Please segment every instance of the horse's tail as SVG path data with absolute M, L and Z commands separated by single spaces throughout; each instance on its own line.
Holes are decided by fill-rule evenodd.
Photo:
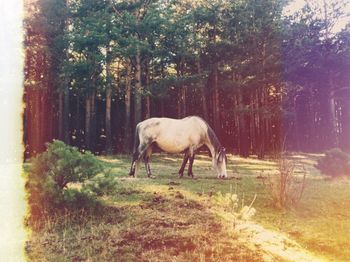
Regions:
M 139 134 L 139 128 L 137 125 L 135 129 L 134 143 L 132 159 L 132 162 L 130 171 L 129 175 L 131 176 L 135 176 L 136 170 L 138 166 L 139 153 L 140 153 L 138 149 L 140 143 Z
M 133 154 L 135 154 L 139 153 L 138 150 L 139 145 L 140 145 L 139 131 L 139 127 L 137 124 L 135 131 L 134 141 Z

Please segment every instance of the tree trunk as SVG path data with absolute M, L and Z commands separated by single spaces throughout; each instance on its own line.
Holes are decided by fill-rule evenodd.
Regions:
M 350 106 L 350 101 L 347 99 L 343 99 L 341 108 L 342 112 L 341 116 L 342 130 L 340 139 L 341 139 L 339 144 L 344 151 L 350 152 Z
M 201 90 L 200 93 L 201 97 L 202 107 L 203 118 L 207 121 L 209 120 L 208 117 L 207 101 L 206 97 L 206 93 L 205 86 L 201 86 L 200 89 Z M 202 72 L 201 70 L 200 59 L 198 55 L 196 59 L 197 71 L 198 75 L 200 76 Z
M 187 112 L 186 103 L 186 99 L 187 93 L 185 84 L 180 87 L 179 93 L 178 104 L 178 119 L 186 117 Z
M 250 126 L 250 148 L 252 148 L 252 153 L 255 154 L 255 148 L 256 141 L 255 130 L 255 123 L 256 125 L 255 119 L 254 106 L 255 104 L 254 93 L 250 95 L 250 108 L 249 112 Z
M 214 59 L 212 73 L 213 79 L 213 83 L 212 90 L 213 88 L 212 97 L 213 117 L 214 130 L 216 131 L 219 136 L 220 136 L 221 131 L 220 124 L 220 103 L 219 99 L 218 80 L 218 60 L 217 62 L 218 56 L 216 50 L 217 36 L 217 32 L 216 17 L 214 17 L 215 19 L 213 27 L 213 33 L 212 40 L 214 45 L 215 51 L 215 55 Z
M 40 90 L 40 94 L 38 111 L 38 117 L 37 124 L 39 141 L 38 148 L 38 152 L 40 152 L 44 151 L 45 137 L 46 128 L 45 127 L 45 111 L 46 111 L 44 107 L 45 103 L 45 96 L 46 90 Z
M 66 144 L 70 144 L 70 120 L 69 111 L 70 113 L 69 104 L 69 95 L 68 86 L 66 83 L 66 89 L 64 93 L 64 105 L 63 114 L 64 112 L 63 119 L 63 124 L 64 140 L 63 140 Z
M 95 152 L 96 148 L 97 136 L 97 127 L 96 108 L 96 91 L 94 90 L 91 95 L 91 119 L 90 124 L 91 122 L 90 131 L 90 150 L 93 152 Z
M 105 129 L 106 139 L 105 150 L 107 154 L 111 154 L 112 152 L 112 140 L 111 121 L 111 112 L 112 92 L 111 76 L 110 67 L 110 62 L 111 64 L 110 58 L 111 54 L 110 53 L 111 51 L 109 46 L 107 47 L 106 66 L 107 85 L 106 88 L 106 105 L 105 125 Z
M 80 120 L 81 122 L 80 115 L 80 97 L 78 94 L 76 97 L 76 109 L 75 126 L 75 141 L 76 144 L 79 148 L 81 145 L 80 143 L 81 141 L 80 137 L 81 133 L 81 129 Z
M 68 88 L 64 89 L 59 91 L 59 103 L 58 122 L 59 130 L 58 139 L 64 141 L 68 145 L 70 141 L 69 136 L 69 97 Z
M 86 149 L 90 149 L 91 147 L 91 135 L 90 131 L 91 125 L 91 97 L 89 96 L 87 96 L 85 100 L 85 145 Z
M 130 152 L 131 146 L 131 136 L 132 132 L 131 125 L 131 79 L 130 81 L 131 75 L 131 66 L 130 61 L 126 61 L 126 69 L 125 88 L 126 88 L 125 93 L 125 98 L 124 96 L 125 102 L 125 119 L 124 140 L 124 152 Z
M 112 93 L 112 89 L 110 85 L 108 85 L 106 89 L 106 111 L 105 122 L 106 144 L 105 149 L 107 154 L 111 154 L 112 152 L 112 145 L 111 118 L 111 109 Z
M 33 136 L 33 151 L 34 155 L 38 154 L 40 151 L 40 133 L 39 120 L 40 94 L 38 90 L 39 89 L 36 89 L 34 94 L 35 94 L 34 98 L 33 109 L 32 126 Z
M 258 152 L 258 157 L 259 159 L 263 159 L 265 154 L 265 150 L 266 128 L 266 121 L 265 117 L 263 113 L 263 109 L 265 104 L 264 93 L 264 91 L 260 89 L 260 90 L 257 91 L 258 95 L 259 113 L 259 133 Z
M 47 118 L 46 119 L 46 134 L 45 141 L 47 142 L 51 142 L 54 137 L 54 119 L 55 105 L 55 101 L 53 98 L 53 93 L 51 89 L 47 89 L 49 90 L 46 93 L 46 98 L 45 105 Z
M 165 103 L 164 98 L 161 98 L 160 105 L 161 111 L 160 109 L 161 113 L 161 117 L 165 117 Z
M 64 129 L 63 118 L 64 112 L 63 114 L 64 108 L 64 92 L 65 91 L 61 90 L 59 92 L 59 100 L 58 117 L 58 139 L 62 141 L 64 140 Z
M 177 102 L 177 118 L 180 119 L 182 118 L 182 113 L 181 98 L 181 86 L 178 91 L 177 97 L 178 95 Z
M 151 78 L 150 65 L 148 61 L 146 63 L 145 73 L 146 75 L 145 77 L 146 83 L 146 88 L 148 92 L 147 93 L 145 97 L 145 119 L 146 119 L 150 118 L 151 114 L 151 104 L 150 87 L 150 76 Z
M 182 85 L 180 85 L 177 91 L 177 118 L 180 119 L 183 117 L 182 106 L 182 89 Z M 179 61 L 176 66 L 177 81 L 180 81 L 181 73 L 181 61 Z
M 182 102 L 182 117 L 186 117 L 187 115 L 187 89 L 186 85 L 183 85 L 181 90 Z
M 331 70 L 328 75 L 329 79 L 329 87 L 330 91 L 329 98 L 329 104 L 330 110 L 329 108 L 330 120 L 330 141 L 331 147 L 338 147 L 339 145 L 339 139 L 337 129 L 336 107 L 336 103 L 334 93 L 335 89 L 334 78 L 334 74 Z
M 244 96 L 242 88 L 240 88 L 238 96 L 239 116 L 239 137 L 240 145 L 239 152 L 242 157 L 247 157 L 249 156 L 248 143 L 248 136 L 246 120 L 245 112 L 244 97 Z
M 33 156 L 37 155 L 36 154 L 40 153 L 40 122 L 39 124 L 40 118 L 39 119 L 40 113 L 40 89 L 35 87 L 34 94 L 34 102 L 32 105 L 32 139 L 32 143 L 33 147 L 32 148 Z
M 165 97 L 160 97 L 160 115 L 161 117 L 165 117 L 166 116 L 165 111 Z M 164 79 L 165 77 L 164 62 L 165 61 L 161 60 L 161 78 Z
M 135 83 L 134 102 L 134 119 L 135 125 L 136 127 L 137 123 L 141 122 L 142 116 L 142 94 L 141 75 L 141 56 L 140 51 L 138 46 L 136 57 L 135 76 Z
M 213 90 L 212 97 L 213 115 L 213 119 L 214 129 L 216 133 L 220 135 L 221 128 L 220 127 L 220 103 L 219 99 L 218 80 L 218 64 L 216 63 L 214 63 L 213 68 Z
M 233 116 L 234 122 L 234 135 L 235 135 L 233 139 L 234 139 L 233 144 L 234 142 L 234 147 L 236 147 L 238 152 L 240 151 L 239 130 L 239 116 L 240 114 L 239 109 L 238 94 L 235 94 L 234 97 L 234 118 Z
M 30 158 L 30 146 L 29 142 L 30 136 L 29 138 L 30 131 L 29 127 L 30 111 L 30 106 L 29 101 L 30 97 L 28 93 L 28 89 L 29 88 L 25 87 L 24 94 L 24 102 L 26 106 L 24 107 L 23 122 L 23 138 L 25 147 L 24 156 L 25 161 L 29 156 Z
M 177 95 L 178 95 L 177 104 L 177 116 L 179 119 L 185 117 L 187 113 L 187 109 L 186 107 L 187 101 L 186 103 L 187 97 L 187 90 L 186 85 L 182 84 L 179 87 Z M 176 74 L 178 81 L 182 81 L 184 79 L 182 79 L 184 75 L 184 61 L 182 57 L 181 57 L 176 66 Z

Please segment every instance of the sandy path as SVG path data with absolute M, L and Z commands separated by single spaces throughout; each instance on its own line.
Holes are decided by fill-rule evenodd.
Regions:
M 283 261 L 307 262 L 326 261 L 326 260 L 317 257 L 310 252 L 301 247 L 300 245 L 283 234 L 281 233 L 266 229 L 260 225 L 256 224 L 252 222 L 238 222 L 235 227 L 235 229 L 240 237 L 239 240 L 244 242 L 250 249 L 255 250 L 262 252 L 265 261 L 276 261 L 276 257 Z

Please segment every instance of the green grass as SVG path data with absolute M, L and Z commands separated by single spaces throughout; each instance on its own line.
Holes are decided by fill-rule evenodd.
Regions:
M 312 167 L 317 155 L 300 155 L 291 157 L 304 165 L 307 171 L 306 187 L 299 205 L 286 210 L 278 210 L 272 205 L 270 193 L 264 185 L 263 180 L 256 178 L 276 171 L 275 162 L 252 159 L 244 159 L 229 156 L 228 172 L 229 180 L 218 180 L 212 171 L 210 158 L 203 156 L 197 156 L 193 168 L 195 179 L 188 178 L 186 172 L 182 179 L 177 178 L 177 173 L 182 161 L 182 156 L 158 154 L 152 157 L 151 168 L 156 178 L 148 179 L 144 167 L 141 163 L 137 178 L 128 178 L 130 160 L 128 156 L 122 155 L 101 158 L 105 166 L 118 180 L 118 187 L 114 193 L 101 198 L 102 207 L 96 211 L 81 213 L 77 211 L 69 211 L 66 216 L 48 219 L 40 230 L 34 231 L 28 245 L 28 258 L 33 261 L 100 261 L 104 260 L 121 261 L 203 261 L 262 261 L 261 253 L 253 252 L 237 241 L 238 236 L 233 233 L 228 233 L 227 226 L 211 209 L 207 202 L 208 198 L 218 192 L 225 193 L 229 192 L 236 193 L 244 204 L 249 204 L 257 193 L 257 198 L 253 205 L 257 212 L 253 220 L 267 228 L 282 232 L 319 256 L 331 261 L 347 261 L 350 257 L 350 180 L 327 180 Z

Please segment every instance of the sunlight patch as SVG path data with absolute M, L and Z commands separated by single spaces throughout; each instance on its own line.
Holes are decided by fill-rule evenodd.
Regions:
M 251 244 L 253 244 L 260 249 L 261 249 L 268 254 L 279 257 L 288 261 L 309 262 L 325 261 L 315 256 L 306 250 L 302 248 L 299 244 L 280 233 L 275 232 L 268 230 L 261 226 L 253 223 L 240 223 L 235 229 L 240 232 L 241 238 L 248 238 Z
M 1 248 L 0 257 L 0 261 L 25 261 L 24 249 L 26 234 L 23 221 L 26 210 L 24 187 L 24 180 L 22 174 L 23 151 L 22 138 L 22 117 L 23 109 L 22 105 L 23 89 L 23 52 L 22 43 L 23 39 L 22 20 L 22 13 L 23 3 L 19 0 L 14 0 L 2 3 L 0 11 L 0 19 L 2 26 L 0 33 L 0 50 L 1 54 L 0 65 L 0 113 L 2 117 L 1 122 L 3 126 L 0 130 L 1 143 L 0 158 L 1 177 L 0 188 L 0 217 L 1 233 L 0 244 Z

